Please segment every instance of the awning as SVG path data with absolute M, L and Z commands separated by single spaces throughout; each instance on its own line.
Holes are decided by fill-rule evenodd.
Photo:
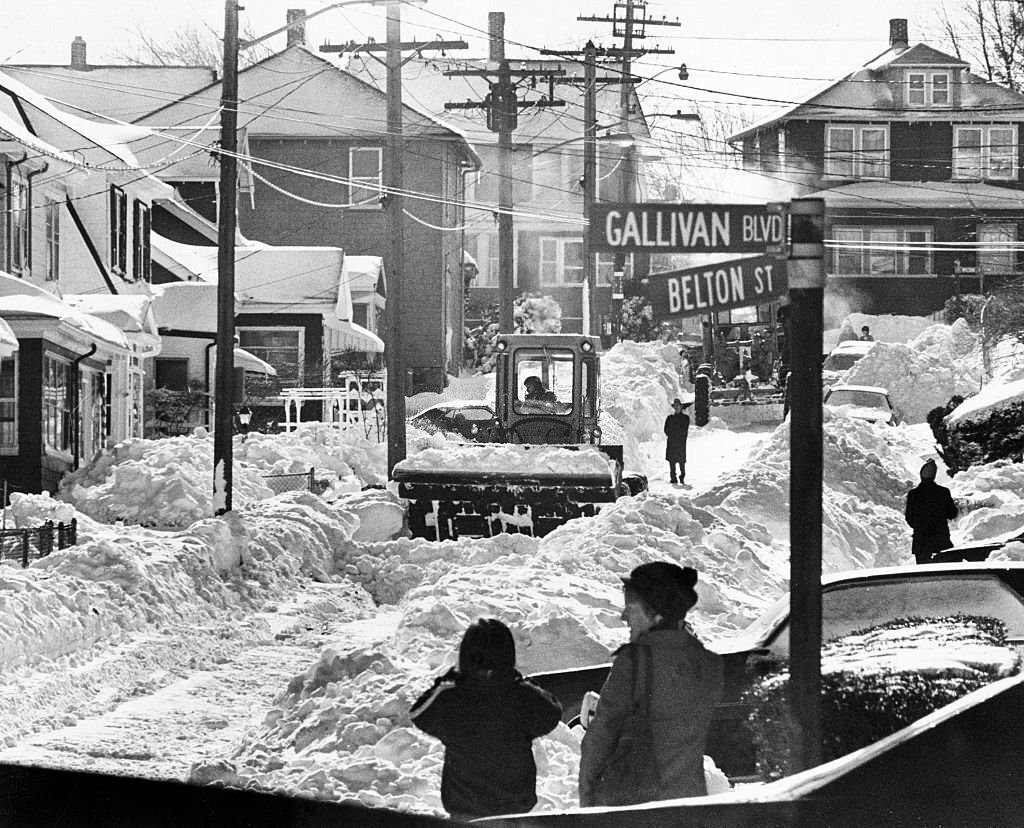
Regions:
M 10 326 L 2 319 L 0 319 L 0 358 L 8 357 L 18 350 L 18 340 Z
M 385 349 L 385 342 L 373 332 L 362 326 L 350 321 L 333 319 L 325 316 L 325 325 L 341 334 L 341 345 L 343 349 L 347 349 L 372 353 L 383 353 Z
M 235 368 L 242 368 L 247 371 L 272 376 L 277 376 L 277 372 L 274 367 L 243 348 L 234 347 L 234 359 L 233 363 Z

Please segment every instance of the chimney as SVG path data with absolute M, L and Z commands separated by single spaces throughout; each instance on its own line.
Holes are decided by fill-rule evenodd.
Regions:
M 504 41 L 504 34 L 505 16 L 504 12 L 488 12 L 488 19 L 489 49 L 489 62 L 499 63 L 505 60 Z
M 908 34 L 908 20 L 898 18 L 889 20 L 890 30 L 890 35 L 889 39 L 891 48 L 900 48 L 905 49 L 909 47 Z
M 71 44 L 71 68 L 79 70 L 87 69 L 87 47 L 86 42 L 80 35 L 76 35 Z
M 287 47 L 291 47 L 295 45 L 305 45 L 305 23 L 302 22 L 287 30 Z M 290 25 L 297 20 L 305 19 L 306 13 L 306 9 L 288 9 L 286 12 L 286 25 Z

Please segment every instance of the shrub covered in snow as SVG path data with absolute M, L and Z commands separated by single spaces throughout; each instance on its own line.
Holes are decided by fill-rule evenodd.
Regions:
M 1006 625 L 994 618 L 957 615 L 941 618 L 914 618 L 902 619 L 847 635 L 823 645 L 821 682 L 823 758 L 827 762 L 877 741 L 941 707 L 993 681 L 1020 672 L 1021 658 L 1007 643 Z M 754 707 L 748 721 L 756 744 L 759 770 L 768 779 L 786 775 L 792 749 L 798 738 L 787 702 L 789 670 L 783 669 L 756 683 L 744 697 Z

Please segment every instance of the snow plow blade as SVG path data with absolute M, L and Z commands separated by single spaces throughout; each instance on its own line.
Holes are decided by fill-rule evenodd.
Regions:
M 621 479 L 622 446 L 600 446 L 605 463 L 598 469 L 592 461 L 587 468 L 573 469 L 570 462 L 558 470 L 530 467 L 529 456 L 557 457 L 552 451 L 578 451 L 598 448 L 589 445 L 579 446 L 472 444 L 458 448 L 469 461 L 464 467 L 421 468 L 404 461 L 395 466 L 391 476 L 398 484 L 398 495 L 409 500 L 409 526 L 414 536 L 438 540 L 468 535 L 489 536 L 506 532 L 518 532 L 540 536 L 573 518 L 597 514 L 598 505 L 613 502 L 620 496 L 631 493 Z M 509 452 L 528 462 L 508 464 Z

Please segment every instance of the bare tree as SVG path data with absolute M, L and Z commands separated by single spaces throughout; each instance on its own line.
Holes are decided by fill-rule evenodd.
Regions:
M 154 35 L 137 26 L 133 30 L 128 48 L 113 52 L 114 59 L 136 65 L 181 66 L 205 66 L 219 72 L 223 64 L 223 46 L 220 33 L 205 25 L 188 24 L 170 32 Z M 250 66 L 273 53 L 266 45 L 260 44 L 240 52 L 239 61 L 242 66 Z M 240 33 L 240 40 L 252 39 L 257 36 L 248 28 L 244 28 Z
M 971 62 L 974 72 L 1017 91 L 1024 87 L 1024 0 L 963 0 L 951 10 L 944 4 L 939 10 L 939 37 L 953 49 L 957 57 Z

